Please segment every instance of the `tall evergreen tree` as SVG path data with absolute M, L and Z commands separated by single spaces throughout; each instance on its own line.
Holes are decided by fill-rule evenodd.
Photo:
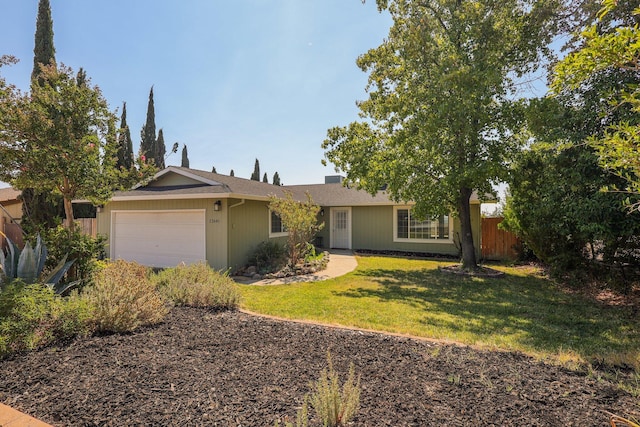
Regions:
M 268 180 L 267 173 L 265 172 L 262 179 L 262 182 L 267 183 L 268 183 Z
M 231 169 L 229 177 L 230 176 L 232 177 L 235 176 L 234 171 L 235 170 Z
M 119 133 L 117 143 L 117 168 L 121 168 L 126 170 L 130 170 L 134 166 L 133 147 L 129 128 L 126 119 L 126 102 L 123 102 L 123 106 Z
M 40 64 L 44 65 L 55 64 L 55 52 L 53 36 L 53 25 L 49 0 L 39 0 L 35 37 L 33 69 L 31 76 L 31 80 L 37 79 L 38 84 L 42 85 L 43 81 L 40 76 Z
M 61 197 L 45 192 L 41 192 L 33 188 L 23 188 L 22 193 L 23 227 L 27 230 L 54 227 L 59 220 L 64 214 L 64 205 Z M 41 66 L 56 64 L 53 34 L 53 25 L 49 0 L 39 0 L 34 47 L 34 63 L 31 76 L 32 89 L 35 85 L 43 86 L 44 80 L 41 76 L 42 71 Z
M 272 181 L 272 184 L 275 185 L 280 186 L 281 184 L 279 174 L 277 171 L 274 174 Z
M 217 173 L 215 166 L 213 166 L 212 169 L 211 173 L 212 172 L 213 173 Z
M 155 116 L 153 90 L 153 85 L 150 91 L 147 112 L 146 121 L 141 131 L 141 135 L 140 154 L 145 157 L 147 161 L 154 160 L 156 167 L 162 168 L 156 160 L 157 149 L 156 148 L 157 142 L 156 137 Z
M 182 152 L 182 156 L 181 165 L 182 167 L 189 168 L 189 164 L 188 153 L 186 144 L 184 144 Z
M 260 181 L 260 168 L 258 159 L 256 158 L 254 166 L 254 171 L 251 176 L 250 179 L 256 181 Z
M 164 140 L 163 129 L 160 129 L 158 133 L 158 137 L 156 141 L 155 148 L 156 148 L 155 155 L 155 162 L 159 169 L 165 169 L 165 159 L 166 149 Z M 176 149 L 171 151 L 174 153 L 177 151 L 177 146 Z

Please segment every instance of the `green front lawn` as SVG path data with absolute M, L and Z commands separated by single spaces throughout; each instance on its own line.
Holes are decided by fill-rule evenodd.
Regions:
M 358 269 L 345 276 L 323 282 L 268 286 L 239 285 L 243 298 L 242 307 L 251 311 L 291 319 L 302 319 L 325 323 L 399 333 L 434 339 L 448 340 L 490 348 L 516 350 L 544 358 L 551 358 L 564 362 L 605 362 L 612 365 L 628 365 L 640 370 L 640 330 L 638 318 L 625 308 L 604 307 L 582 297 L 565 293 L 533 267 L 494 267 L 507 273 L 504 278 L 467 278 L 439 272 L 438 267 L 452 264 L 445 262 L 384 257 L 358 257 Z

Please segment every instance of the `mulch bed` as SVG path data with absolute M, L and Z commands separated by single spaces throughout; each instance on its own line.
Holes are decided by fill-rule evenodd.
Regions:
M 75 341 L 67 345 L 12 357 L 0 362 L 0 401 L 56 426 L 272 426 L 286 415 L 293 417 L 309 387 L 326 365 L 327 351 L 331 352 L 335 369 L 345 379 L 350 361 L 361 376 L 361 407 L 353 426 L 607 426 L 607 411 L 623 415 L 639 413 L 638 400 L 606 380 L 554 366 L 549 366 L 518 353 L 481 351 L 467 347 L 433 343 L 399 337 L 267 319 L 238 312 L 215 313 L 193 308 L 174 308 L 164 323 L 132 334 L 100 336 Z

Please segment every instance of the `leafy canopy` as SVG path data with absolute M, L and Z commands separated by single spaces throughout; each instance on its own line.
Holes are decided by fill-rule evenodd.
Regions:
M 616 70 L 631 73 L 637 76 L 640 72 L 640 7 L 636 6 L 630 13 L 627 8 L 621 11 L 615 0 L 605 0 L 599 15 L 600 21 L 586 28 L 581 35 L 582 48 L 570 54 L 556 66 L 552 87 L 553 91 L 558 94 L 573 90 L 583 85 L 587 85 L 593 77 L 604 72 Z M 627 184 L 620 189 L 626 192 L 640 194 L 640 122 L 636 115 L 635 119 L 624 119 L 610 125 L 605 135 L 594 135 L 586 141 L 598 152 L 601 165 L 624 179 Z M 640 113 L 640 89 L 636 83 L 631 83 L 619 89 L 603 95 L 603 99 L 615 109 L 624 104 L 631 106 L 636 113 Z M 618 14 L 617 19 L 605 21 L 609 14 Z M 628 202 L 633 207 L 640 207 L 637 203 Z
M 535 69 L 554 32 L 552 17 L 557 4 L 552 0 L 531 1 L 503 0 L 474 1 L 470 0 L 378 0 L 378 6 L 391 12 L 393 23 L 386 41 L 358 58 L 357 65 L 369 75 L 367 88 L 369 98 L 358 103 L 362 120 L 328 130 L 328 137 L 323 144 L 326 158 L 347 174 L 348 180 L 372 193 L 383 187 L 395 201 L 415 201 L 415 216 L 432 217 L 453 212 L 461 215 L 464 267 L 475 267 L 475 261 L 470 219 L 468 217 L 470 196 L 474 190 L 484 194 L 492 191 L 491 184 L 505 178 L 505 164 L 519 147 L 518 141 L 512 137 L 520 104 L 512 99 L 517 78 Z

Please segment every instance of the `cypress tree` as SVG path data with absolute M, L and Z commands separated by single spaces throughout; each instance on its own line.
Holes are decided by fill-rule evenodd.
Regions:
M 39 0 L 35 37 L 33 69 L 31 76 L 32 83 L 36 78 L 39 85 L 43 85 L 43 81 L 40 75 L 40 64 L 45 65 L 56 64 L 55 57 L 55 52 L 53 36 L 53 25 L 49 0 Z
M 229 176 L 233 177 L 235 176 L 234 171 L 235 170 L 231 169 L 230 174 Z
M 130 132 L 126 119 L 126 102 L 123 102 L 123 109 L 122 111 L 120 127 L 117 144 L 117 168 L 121 168 L 129 170 L 134 166 L 133 149 Z
M 156 149 L 155 154 L 155 164 L 161 169 L 165 169 L 165 156 L 166 150 L 163 133 L 163 129 L 160 129 L 158 135 L 155 146 Z M 174 153 L 177 151 L 177 146 L 176 149 L 171 151 Z
M 155 115 L 153 93 L 153 85 L 150 91 L 147 111 L 146 122 L 141 131 L 140 155 L 144 155 L 147 161 L 156 160 L 156 156 L 157 152 L 156 147 L 157 142 L 156 138 Z M 161 167 L 156 161 L 155 165 L 160 168 Z
M 215 166 L 213 166 L 212 169 L 211 173 L 212 172 L 213 173 L 217 173 Z
M 268 183 L 268 179 L 266 171 L 263 176 L 262 182 L 267 183 Z
M 189 168 L 189 162 L 187 148 L 186 144 L 184 144 L 182 152 L 182 157 L 181 166 L 187 168 Z
M 256 181 L 260 181 L 260 168 L 258 159 L 256 158 L 254 166 L 254 171 L 251 176 L 250 179 Z
M 272 184 L 275 185 L 280 186 L 281 184 L 279 175 L 277 171 L 274 174 L 272 181 Z
M 64 207 L 62 197 L 51 194 L 41 192 L 33 188 L 22 189 L 22 210 L 23 214 L 22 225 L 25 230 L 29 232 L 39 229 L 55 227 L 59 219 L 64 216 Z M 33 67 L 31 77 L 31 85 L 43 85 L 44 81 L 41 76 L 41 65 L 56 65 L 53 35 L 53 25 L 49 0 L 39 0 L 35 35 Z

